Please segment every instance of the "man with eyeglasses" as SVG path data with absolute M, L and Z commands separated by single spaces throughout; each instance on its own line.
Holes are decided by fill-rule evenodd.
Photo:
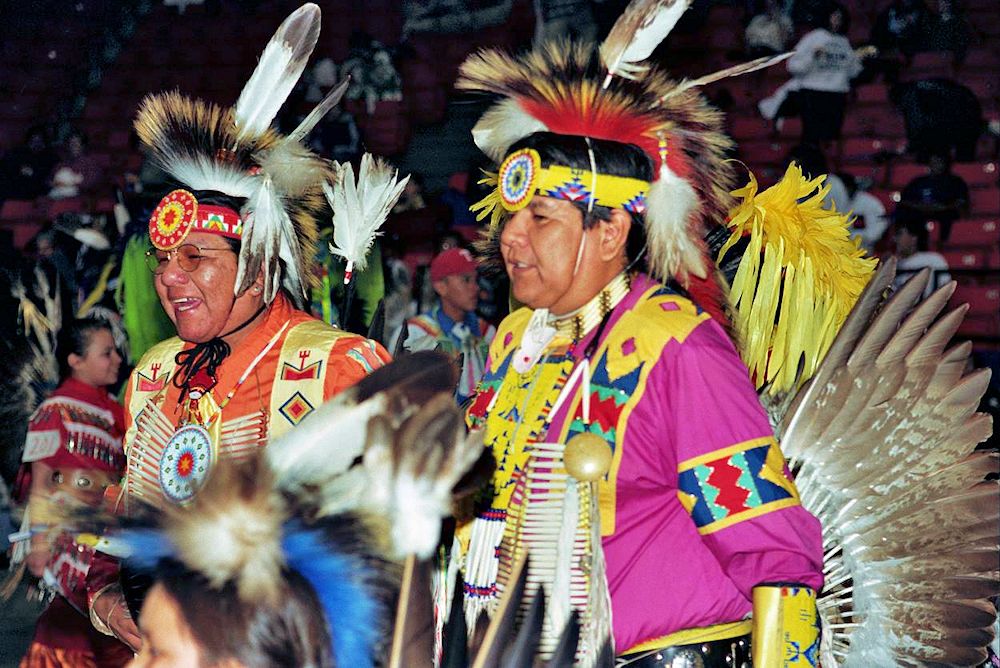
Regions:
M 270 128 L 272 117 L 245 117 L 244 97 L 279 95 L 273 90 L 252 86 L 236 107 L 225 109 L 174 92 L 148 96 L 140 105 L 135 128 L 151 159 L 179 186 L 162 198 L 148 222 L 152 249 L 146 258 L 160 303 L 176 327 L 177 335 L 150 348 L 136 365 L 126 391 L 126 473 L 120 497 L 123 512 L 134 513 L 142 506 L 162 510 L 191 501 L 222 462 L 241 460 L 301 423 L 320 405 L 390 359 L 380 344 L 328 325 L 305 312 L 320 219 L 330 215 L 324 189 L 338 183 L 333 166 L 298 142 L 306 127 L 285 138 Z M 134 590 L 127 577 L 121 587 L 118 582 L 87 582 L 90 617 L 96 627 L 138 649 L 139 639 L 122 592 Z M 305 40 L 294 53 L 307 56 L 318 33 L 318 7 L 306 5 L 288 19 L 273 39 L 284 48 L 267 48 L 259 67 L 270 72 L 290 41 Z M 276 113 L 283 99 L 268 99 L 265 106 Z M 137 612 L 137 597 L 130 597 L 131 612 Z
M 195 495 L 219 461 L 242 456 L 298 425 L 318 406 L 390 359 L 388 353 L 377 343 L 327 325 L 300 309 L 305 297 L 282 275 L 273 294 L 267 294 L 267 270 L 259 265 L 255 276 L 244 288 L 239 284 L 245 203 L 223 194 L 179 189 L 165 196 L 150 218 L 149 233 L 154 247 L 145 256 L 160 301 L 178 335 L 151 348 L 138 363 L 126 392 L 128 462 L 123 497 L 126 511 L 134 511 L 138 503 L 159 507 L 184 503 Z M 121 635 L 121 598 L 114 584 L 92 595 L 92 619 L 98 627 L 113 631 L 104 621 L 110 617 L 119 622 L 114 633 Z M 289 267 L 280 262 L 272 271 L 305 275 L 305 267 Z M 136 640 L 125 633 L 122 640 Z

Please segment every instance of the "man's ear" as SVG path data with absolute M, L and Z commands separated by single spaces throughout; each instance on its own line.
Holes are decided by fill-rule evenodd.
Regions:
M 257 297 L 263 294 L 264 286 L 264 273 L 262 268 L 259 272 L 253 283 L 245 291 L 255 297 Z
M 440 279 L 431 283 L 432 288 L 436 295 L 440 298 L 448 289 L 448 282 L 444 279 Z
M 599 238 L 600 258 L 605 261 L 617 260 L 625 254 L 628 237 L 632 222 L 630 214 L 622 209 L 616 208 L 611 210 L 610 219 L 601 221 L 598 226 L 599 232 Z

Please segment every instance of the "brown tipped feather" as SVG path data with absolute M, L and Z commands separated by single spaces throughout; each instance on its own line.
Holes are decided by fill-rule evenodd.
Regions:
M 823 524 L 828 581 L 850 581 L 854 593 L 834 586 L 818 603 L 825 616 L 849 613 L 857 626 L 837 631 L 839 658 L 860 665 L 968 665 L 969 658 L 982 656 L 996 612 L 986 598 L 996 592 L 1000 565 L 1000 484 L 981 482 L 997 470 L 997 457 L 991 453 L 972 453 L 978 443 L 990 434 L 990 416 L 975 413 L 990 378 L 986 370 L 963 376 L 972 349 L 966 344 L 945 349 L 966 314 L 961 307 L 939 317 L 955 290 L 950 284 L 921 301 L 928 274 L 923 271 L 886 299 L 883 293 L 892 280 L 893 266 L 887 263 L 878 271 L 852 312 L 811 384 L 801 389 L 783 423 L 782 444 L 794 460 L 803 506 L 814 512 Z

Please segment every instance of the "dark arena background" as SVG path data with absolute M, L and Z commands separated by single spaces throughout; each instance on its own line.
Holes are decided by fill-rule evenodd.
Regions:
M 0 0 L 0 328 L 8 356 L 24 327 L 12 289 L 39 264 L 55 264 L 73 310 L 91 299 L 115 308 L 114 260 L 128 237 L 141 229 L 166 186 L 163 175 L 146 163 L 131 125 L 138 103 L 146 93 L 173 89 L 227 106 L 233 104 L 271 34 L 299 2 L 257 0 Z M 997 414 L 1000 340 L 1000 16 L 996 0 L 873 0 L 846 3 L 845 33 L 854 49 L 865 49 L 864 69 L 853 79 L 838 137 L 817 143 L 803 141 L 802 113 L 810 113 L 793 94 L 765 116 L 759 107 L 791 78 L 785 64 L 707 86 L 703 92 L 726 114 L 733 159 L 745 164 L 765 187 L 776 183 L 792 158 L 813 175 L 835 174 L 837 208 L 858 213 L 853 229 L 873 255 L 924 258 L 934 271 L 935 281 L 957 280 L 953 305 L 968 303 L 969 311 L 958 337 L 972 341 L 979 365 L 994 368 L 993 386 L 980 409 Z M 457 68 L 478 47 L 524 48 L 543 35 L 603 37 L 627 3 L 623 0 L 316 0 L 323 12 L 321 39 L 304 76 L 278 120 L 288 130 L 346 73 L 353 78 L 345 100 L 313 133 L 309 144 L 325 157 L 351 162 L 366 150 L 389 159 L 414 182 L 388 221 L 381 252 L 402 259 L 415 278 L 414 297 L 419 300 L 427 264 L 442 244 L 473 241 L 479 229 L 467 206 L 481 197 L 476 180 L 488 163 L 472 142 L 470 130 L 487 103 L 454 90 Z M 793 48 L 802 36 L 825 22 L 833 6 L 831 0 L 697 0 L 654 57 L 676 77 L 692 78 L 757 56 Z M 39 610 L 19 592 L 0 606 L 0 666 L 17 666 Z M 494 302 L 506 305 L 506 287 L 500 284 Z M 483 315 L 495 321 L 502 313 L 486 305 Z

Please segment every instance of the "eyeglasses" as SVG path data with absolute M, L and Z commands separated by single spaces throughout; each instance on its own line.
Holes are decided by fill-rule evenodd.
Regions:
M 189 273 L 195 271 L 204 257 L 203 252 L 227 252 L 236 253 L 230 248 L 204 248 L 191 244 L 185 244 L 169 251 L 157 250 L 148 250 L 145 255 L 145 260 L 148 267 L 156 276 L 162 274 L 166 269 L 171 257 L 176 256 L 178 264 L 182 270 Z

